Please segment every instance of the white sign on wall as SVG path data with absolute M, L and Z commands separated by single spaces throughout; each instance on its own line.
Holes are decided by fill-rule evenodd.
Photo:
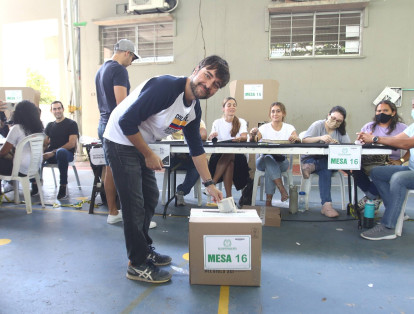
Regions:
M 251 270 L 251 235 L 203 235 L 204 255 L 204 270 Z
M 22 90 L 5 90 L 5 101 L 8 103 L 17 103 L 23 101 Z
M 247 100 L 262 100 L 263 98 L 263 84 L 245 84 L 244 87 L 244 99 Z

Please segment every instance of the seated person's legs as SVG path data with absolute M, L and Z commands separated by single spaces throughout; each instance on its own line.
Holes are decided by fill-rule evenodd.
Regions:
M 196 183 L 199 177 L 197 169 L 196 169 L 191 157 L 187 154 L 179 154 L 182 156 L 173 156 L 178 158 L 175 158 L 174 164 L 181 163 L 178 169 L 182 170 L 186 170 L 185 177 L 183 183 L 177 186 L 176 196 L 177 198 L 177 205 L 182 206 L 186 205 L 184 200 L 184 196 L 190 193 L 191 190 Z
M 358 205 L 358 206 L 360 210 L 364 209 L 366 201 L 369 199 L 369 200 L 373 200 L 377 211 L 379 207 L 380 206 L 382 201 L 379 196 L 379 193 L 375 185 L 369 178 L 365 171 L 361 170 L 356 170 L 358 171 L 353 171 L 353 175 L 356 183 L 359 188 L 365 193 L 365 196 L 359 200 Z
M 315 168 L 315 173 L 317 173 L 319 177 L 319 188 L 322 207 L 321 213 L 326 216 L 332 218 L 339 216 L 339 213 L 332 207 L 331 188 L 331 181 L 332 171 L 327 169 L 327 158 L 323 158 L 321 159 L 316 159 Z
M 265 177 L 266 204 L 266 206 L 271 206 L 272 197 L 275 192 L 275 186 L 277 186 L 280 192 L 281 196 L 281 202 L 288 200 L 288 194 L 283 184 L 281 177 L 281 173 L 287 170 L 289 165 L 288 159 L 282 162 L 278 162 L 270 155 L 266 155 L 259 158 L 259 165 L 258 169 L 260 170 L 261 166 L 264 165 Z
M 386 167 L 376 167 L 371 172 L 371 177 L 374 183 L 377 187 L 385 205 L 385 211 L 380 224 L 377 225 L 361 234 L 362 237 L 371 240 L 396 239 L 395 229 L 396 223 L 401 212 L 403 203 L 408 189 L 414 189 L 414 171 L 410 170 L 408 166 L 388 166 Z
M 63 198 L 67 196 L 68 171 L 68 164 L 74 160 L 74 154 L 71 152 L 63 148 L 59 148 L 56 152 L 56 161 L 59 169 L 60 175 L 60 186 L 57 198 L 59 199 Z
M 213 154 L 210 159 L 209 164 L 209 170 L 212 175 L 212 179 L 215 183 L 219 183 L 222 179 L 225 186 L 227 197 L 231 197 L 231 190 L 233 178 L 234 168 L 234 164 L 235 154 Z

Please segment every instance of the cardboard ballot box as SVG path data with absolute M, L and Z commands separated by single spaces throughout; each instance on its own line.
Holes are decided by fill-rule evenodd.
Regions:
M 220 213 L 217 211 L 209 209 L 192 209 L 189 224 L 190 284 L 223 285 L 256 286 L 260 286 L 261 275 L 262 223 L 255 210 L 240 210 L 236 213 Z
M 257 206 L 245 205 L 241 208 L 244 209 L 252 209 L 256 210 L 259 216 L 262 221 L 262 225 L 267 226 L 280 227 L 281 223 L 281 214 L 280 209 L 276 207 L 266 206 Z

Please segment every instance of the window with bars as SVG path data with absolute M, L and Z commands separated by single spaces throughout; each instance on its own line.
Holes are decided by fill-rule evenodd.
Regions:
M 335 56 L 361 56 L 362 11 L 340 11 L 338 12 L 325 12 L 303 13 L 279 14 L 270 16 L 270 44 L 269 49 L 270 59 L 292 57 L 312 57 Z
M 121 39 L 125 38 L 131 40 L 135 44 L 137 53 L 141 58 L 132 63 L 141 63 L 170 62 L 174 60 L 173 51 L 173 22 L 167 22 L 165 23 L 141 24 L 114 26 L 104 26 L 100 28 L 100 46 L 101 64 L 111 58 L 113 54 L 114 45 Z

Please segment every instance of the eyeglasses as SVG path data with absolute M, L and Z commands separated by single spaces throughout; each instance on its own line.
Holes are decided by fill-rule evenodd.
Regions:
M 343 122 L 343 120 L 339 120 L 334 116 L 330 115 L 330 119 L 336 123 L 338 125 L 342 124 Z

